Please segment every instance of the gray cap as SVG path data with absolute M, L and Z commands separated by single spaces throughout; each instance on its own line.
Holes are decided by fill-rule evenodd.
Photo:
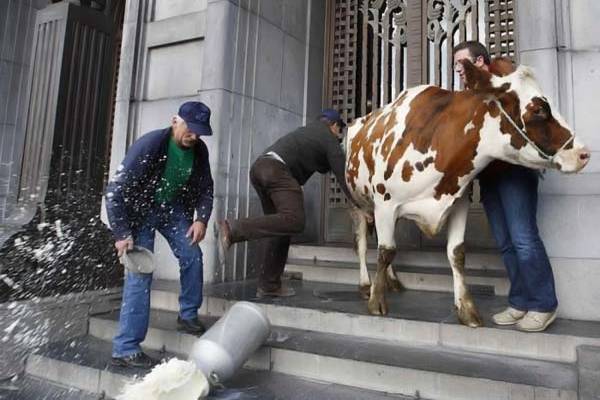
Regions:
M 125 267 L 128 271 L 135 273 L 145 274 L 149 274 L 153 273 L 155 266 L 153 255 L 154 254 L 144 247 L 134 246 L 133 249 L 124 252 L 120 259 L 120 261 Z

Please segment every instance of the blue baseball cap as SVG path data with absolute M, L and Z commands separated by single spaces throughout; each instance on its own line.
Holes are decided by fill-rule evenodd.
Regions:
M 346 123 L 343 121 L 339 112 L 333 109 L 323 109 L 319 117 L 320 118 L 324 117 L 329 120 L 329 121 L 338 123 L 342 128 L 346 126 Z
M 182 104 L 179 109 L 178 114 L 186 123 L 189 130 L 199 136 L 208 136 L 212 135 L 212 130 L 210 124 L 210 119 L 211 111 L 204 103 L 200 102 L 190 101 Z

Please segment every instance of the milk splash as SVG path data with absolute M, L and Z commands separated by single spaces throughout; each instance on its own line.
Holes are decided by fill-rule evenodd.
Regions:
M 208 381 L 202 372 L 198 370 L 193 362 L 180 360 L 176 358 L 172 358 L 168 362 L 157 365 L 144 377 L 140 380 L 126 384 L 122 392 L 117 398 L 117 400 L 196 400 L 204 398 L 208 395 L 210 389 Z

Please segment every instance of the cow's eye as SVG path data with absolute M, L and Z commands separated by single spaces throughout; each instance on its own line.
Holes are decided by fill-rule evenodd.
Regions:
M 548 114 L 542 107 L 540 107 L 534 110 L 534 115 L 539 118 L 547 118 Z

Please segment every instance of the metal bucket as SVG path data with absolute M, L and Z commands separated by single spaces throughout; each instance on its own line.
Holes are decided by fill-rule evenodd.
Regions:
M 234 304 L 227 313 L 220 318 L 215 324 L 194 343 L 189 357 L 205 375 L 211 384 L 215 385 L 226 381 L 231 378 L 234 374 L 244 363 L 266 340 L 270 333 L 270 322 L 262 309 L 250 302 L 241 301 Z
M 155 269 L 155 264 L 153 254 L 152 252 L 145 248 L 140 246 L 134 246 L 133 249 L 125 251 L 120 259 L 121 264 L 123 264 L 126 269 L 133 273 L 146 274 L 151 274 Z

